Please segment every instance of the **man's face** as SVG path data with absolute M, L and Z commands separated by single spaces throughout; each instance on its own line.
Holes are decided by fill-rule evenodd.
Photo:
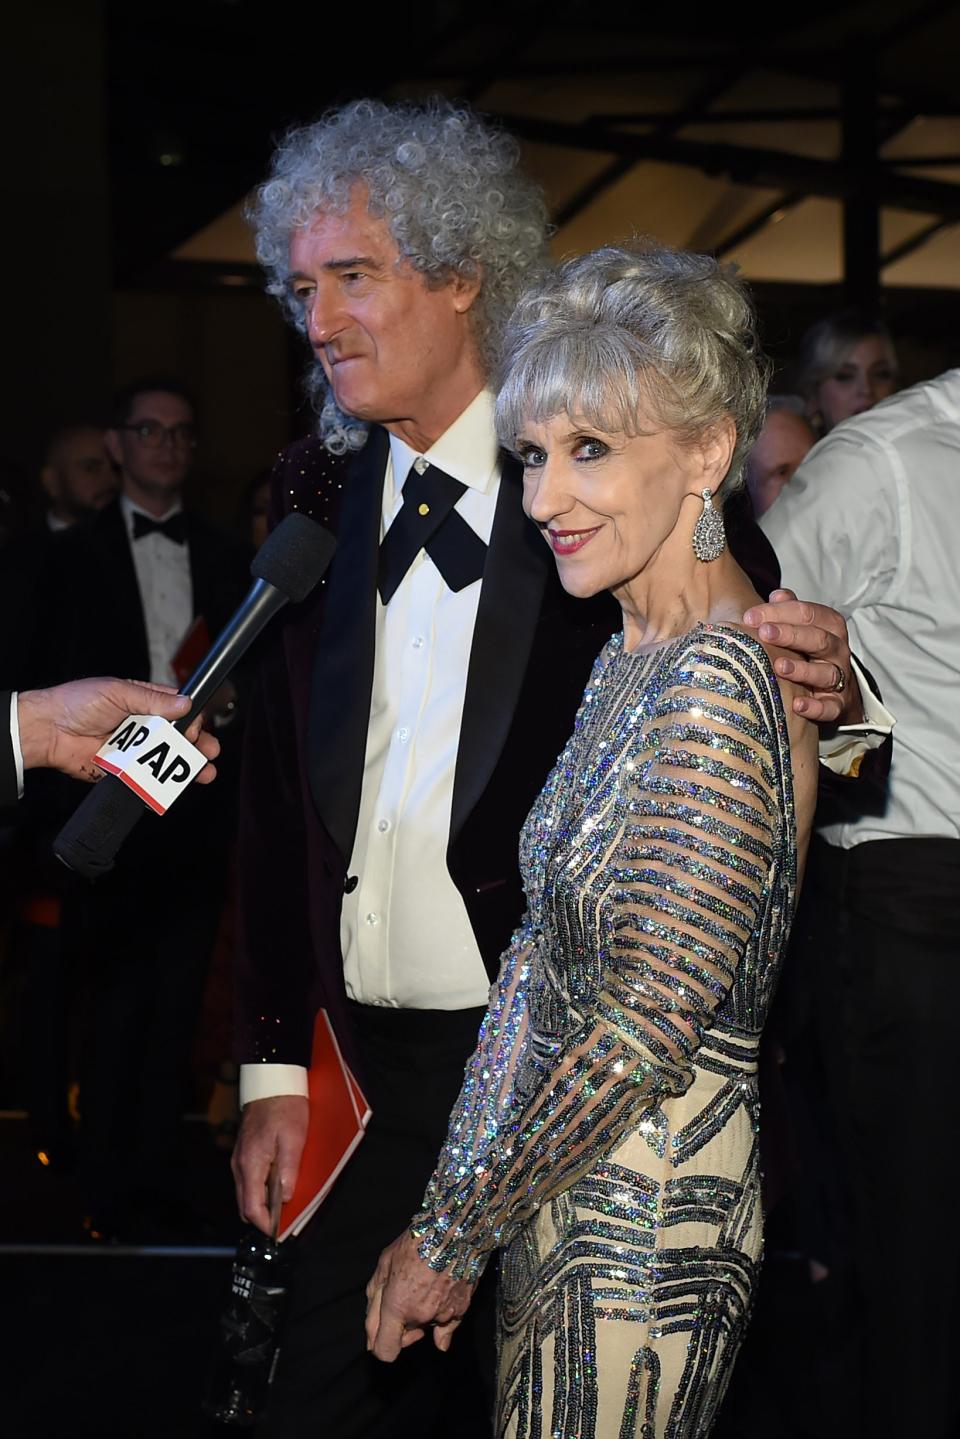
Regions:
M 814 444 L 815 437 L 808 421 L 801 416 L 785 410 L 774 410 L 769 414 L 759 437 L 750 453 L 746 468 L 746 479 L 757 518 L 770 508 Z
M 192 467 L 195 441 L 193 408 L 183 397 L 163 391 L 146 391 L 136 397 L 125 427 L 107 432 L 107 445 L 122 473 L 125 490 L 135 498 L 137 492 L 159 499 L 168 498 L 171 504 L 178 498 Z
M 477 374 L 475 351 L 467 314 L 477 289 L 453 283 L 430 289 L 418 272 L 401 257 L 385 221 L 369 214 L 363 187 L 356 187 L 345 214 L 318 212 L 308 225 L 293 232 L 290 243 L 290 289 L 303 310 L 308 337 L 328 379 L 338 408 L 358 418 L 387 425 L 419 420 L 426 397 L 449 395 L 452 402 L 465 373 Z M 450 416 L 451 421 L 473 396 L 469 394 Z
M 117 479 L 105 446 L 104 431 L 92 426 L 67 432 L 56 444 L 41 476 L 44 489 L 49 497 L 55 514 L 63 520 L 72 521 L 109 503 L 117 491 Z

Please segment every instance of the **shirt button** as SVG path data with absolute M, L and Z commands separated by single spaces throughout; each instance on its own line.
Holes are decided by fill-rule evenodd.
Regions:
M 400 727 L 396 732 L 396 738 L 401 743 L 406 743 L 409 737 L 409 731 L 407 727 Z
M 373 912 L 369 912 L 366 916 L 366 923 L 370 926 L 374 926 L 379 922 L 379 918 L 377 914 Z
M 424 638 L 421 636 L 415 636 L 412 641 L 412 647 L 416 649 L 422 648 L 424 644 Z
M 413 467 L 418 474 L 422 475 L 428 466 L 428 463 L 424 457 L 418 456 L 413 463 Z
M 380 833 L 386 833 L 390 828 L 390 822 L 386 819 L 382 819 L 378 821 L 377 828 Z

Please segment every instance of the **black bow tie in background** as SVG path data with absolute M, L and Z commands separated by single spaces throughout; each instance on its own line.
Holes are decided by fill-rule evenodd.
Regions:
M 139 511 L 133 510 L 133 535 L 134 541 L 153 533 L 159 533 L 178 545 L 185 543 L 187 538 L 185 517 L 182 510 L 163 521 L 159 521 Z
M 417 554 L 423 549 L 437 567 L 448 587 L 457 592 L 482 577 L 487 546 L 454 507 L 467 487 L 428 463 L 420 472 L 416 461 L 403 486 L 403 504 L 379 547 L 378 587 L 383 604 L 389 602 Z

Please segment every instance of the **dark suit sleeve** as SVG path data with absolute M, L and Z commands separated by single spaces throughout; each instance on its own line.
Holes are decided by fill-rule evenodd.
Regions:
M 0 690 L 0 808 L 15 804 L 18 798 L 17 774 L 10 723 L 11 691 Z
M 235 976 L 237 1056 L 241 1063 L 309 1064 L 318 987 L 317 957 L 311 923 L 314 892 L 326 877 L 309 871 L 318 864 L 309 831 L 296 711 L 306 703 L 292 676 L 288 630 L 305 624 L 308 601 L 285 612 L 258 641 L 256 672 L 250 676 L 245 724 L 238 835 L 238 945 Z M 293 507 L 303 467 L 288 454 L 279 459 L 272 478 L 271 529 Z
M 312 1002 L 316 968 L 310 930 L 307 880 L 308 848 L 298 762 L 298 748 L 281 632 L 278 628 L 263 651 L 246 718 L 238 841 L 238 947 L 236 963 L 237 1057 L 241 1063 L 264 1062 L 309 1065 L 315 1007 Z

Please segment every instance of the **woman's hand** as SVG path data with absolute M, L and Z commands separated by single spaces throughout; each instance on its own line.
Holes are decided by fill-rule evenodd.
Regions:
M 381 1360 L 392 1363 L 404 1348 L 424 1337 L 427 1326 L 433 1326 L 436 1348 L 447 1351 L 453 1333 L 469 1306 L 475 1286 L 463 1280 L 453 1280 L 443 1273 L 436 1273 L 418 1254 L 418 1240 L 407 1231 L 382 1252 L 375 1272 L 367 1286 L 366 1346 Z

